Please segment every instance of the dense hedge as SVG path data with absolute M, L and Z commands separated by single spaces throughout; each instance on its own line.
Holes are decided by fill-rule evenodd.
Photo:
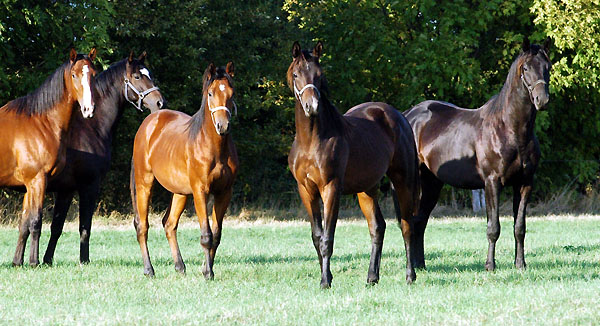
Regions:
M 566 3 L 555 1 L 371 1 L 332 0 L 314 1 L 206 1 L 198 0 L 175 2 L 163 0 L 67 1 L 30 1 L 0 0 L 0 104 L 32 90 L 65 59 L 71 45 L 84 53 L 95 45 L 99 51 L 98 65 L 104 68 L 127 55 L 130 50 L 148 52 L 148 64 L 171 109 L 192 113 L 200 106 L 201 74 L 210 61 L 222 66 L 232 60 L 236 65 L 236 99 L 240 114 L 234 118 L 233 134 L 240 154 L 241 171 L 235 187 L 236 201 L 296 200 L 294 181 L 287 168 L 287 155 L 294 133 L 292 93 L 285 84 L 285 72 L 291 60 L 290 47 L 296 39 L 310 47 L 317 39 L 325 42 L 325 54 L 322 60 L 334 102 L 342 113 L 357 103 L 371 100 L 388 102 L 403 111 L 425 99 L 445 100 L 464 107 L 477 108 L 499 90 L 524 36 L 540 43 L 548 34 L 554 42 L 551 55 L 554 64 L 551 80 L 551 101 L 547 110 L 539 114 L 536 126 L 543 156 L 533 197 L 544 198 L 572 182 L 579 191 L 589 191 L 595 187 L 598 174 L 600 115 L 598 104 L 600 13 L 597 1 L 577 0 Z M 128 108 L 114 138 L 113 167 L 105 181 L 101 208 L 129 211 L 128 175 L 133 136 L 145 115 Z M 159 193 L 155 201 L 164 202 L 165 194 Z

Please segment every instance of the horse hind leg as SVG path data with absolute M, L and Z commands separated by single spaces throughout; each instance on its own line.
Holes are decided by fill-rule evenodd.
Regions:
M 59 192 L 56 196 L 55 203 L 53 211 L 53 216 L 51 226 L 51 233 L 47 248 L 43 259 L 43 263 L 49 265 L 53 265 L 53 259 L 57 243 L 62 233 L 66 217 L 73 198 L 74 192 Z
M 134 220 L 134 225 L 136 230 L 138 243 L 139 243 L 144 266 L 144 275 L 151 277 L 155 275 L 153 267 L 151 263 L 147 243 L 147 238 L 149 225 L 148 220 L 148 206 L 153 180 L 152 174 L 148 174 L 144 175 L 140 172 L 134 172 L 132 164 L 131 178 L 132 176 L 131 185 L 132 201 L 135 213 Z
M 180 217 L 185 207 L 187 196 L 177 194 L 173 194 L 172 200 L 168 208 L 162 221 L 165 232 L 171 251 L 172 257 L 174 261 L 176 271 L 182 274 L 185 274 L 186 268 L 181 255 L 177 239 L 177 230 Z
M 379 280 L 379 276 L 381 256 L 386 224 L 377 201 L 377 190 L 376 188 L 370 191 L 357 194 L 360 207 L 367 220 L 372 243 L 372 248 L 367 280 L 367 284 L 376 284 Z
M 388 173 L 394 187 L 394 190 L 397 201 L 397 206 L 398 210 L 396 212 L 398 220 L 400 224 L 405 246 L 406 258 L 406 280 L 409 285 L 414 282 L 416 278 L 416 274 L 414 269 L 412 256 L 413 252 L 412 246 L 413 228 L 413 217 L 418 208 L 418 193 L 414 194 L 418 191 L 418 179 L 413 180 L 414 184 L 407 182 L 403 176 L 397 173 Z
M 435 207 L 439 198 L 443 183 L 438 179 L 422 164 L 420 171 L 421 179 L 420 183 L 421 191 L 421 196 L 418 213 L 414 216 L 413 225 L 413 235 L 411 244 L 413 253 L 412 258 L 414 268 L 425 269 L 426 267 L 424 249 L 424 236 L 429 217 L 432 211 Z

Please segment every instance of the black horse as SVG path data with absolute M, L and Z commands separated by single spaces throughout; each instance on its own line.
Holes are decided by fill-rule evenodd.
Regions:
M 145 52 L 136 60 L 131 52 L 129 57 L 112 65 L 96 77 L 94 97 L 96 106 L 93 119 L 84 119 L 79 115 L 74 115 L 66 140 L 67 151 L 66 165 L 61 173 L 49 180 L 48 191 L 57 192 L 56 196 L 51 227 L 51 235 L 43 261 L 47 264 L 52 264 L 56 245 L 62 231 L 67 213 L 76 190 L 79 194 L 80 263 L 89 263 L 89 240 L 93 213 L 96 209 L 101 182 L 110 167 L 112 139 L 116 124 L 128 102 L 132 103 L 138 110 L 142 111 L 142 104 L 154 112 L 163 107 L 165 101 L 152 80 L 149 72 L 144 64 Z
M 485 188 L 487 216 L 487 234 L 489 245 L 485 269 L 495 270 L 495 244 L 500 235 L 499 212 L 499 197 L 502 187 L 512 185 L 514 190 L 513 207 L 514 212 L 515 264 L 517 268 L 525 268 L 524 247 L 526 206 L 532 189 L 533 177 L 540 158 L 539 144 L 534 132 L 536 112 L 544 108 L 549 99 L 548 81 L 551 64 L 548 56 L 549 38 L 543 46 L 531 45 L 525 38 L 521 53 L 513 63 L 501 91 L 480 108 L 475 110 L 462 109 L 452 104 L 438 101 L 425 101 L 404 113 L 413 128 L 420 162 L 422 198 L 413 233 L 414 266 L 425 268 L 423 238 L 429 216 L 435 206 L 444 183 L 457 187 L 471 189 Z

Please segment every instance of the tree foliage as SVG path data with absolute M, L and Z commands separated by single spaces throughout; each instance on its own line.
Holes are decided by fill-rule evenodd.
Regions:
M 291 59 L 291 44 L 298 39 L 304 47 L 312 47 L 316 40 L 324 40 L 325 50 L 322 62 L 334 102 L 341 112 L 364 101 L 385 101 L 403 111 L 425 99 L 445 100 L 470 109 L 479 107 L 501 88 L 511 63 L 516 58 L 525 35 L 538 44 L 549 35 L 552 39 L 551 100 L 547 110 L 538 114 L 536 129 L 542 148 L 543 158 L 537 178 L 537 196 L 546 196 L 574 180 L 582 191 L 594 185 L 598 176 L 600 113 L 598 107 L 600 12 L 599 0 L 503 0 L 478 1 L 294 0 L 266 1 L 256 0 L 225 2 L 202 0 L 175 2 L 164 0 L 116 0 L 111 2 L 94 0 L 36 2 L 32 1 L 0 0 L 0 102 L 5 103 L 32 90 L 65 59 L 70 46 L 86 53 L 93 45 L 99 49 L 99 66 L 104 67 L 125 57 L 131 51 L 148 53 L 147 63 L 170 108 L 192 114 L 200 107 L 203 70 L 211 62 L 221 66 L 232 60 L 236 64 L 235 89 L 239 115 L 234 117 L 233 134 L 240 155 L 241 169 L 235 188 L 235 201 L 247 202 L 267 199 L 296 200 L 294 181 L 287 168 L 287 155 L 294 135 L 293 94 L 286 86 L 285 73 Z M 133 136 L 145 116 L 128 107 L 114 137 L 113 167 L 105 181 L 102 202 L 105 209 L 129 210 L 128 180 Z M 154 198 L 164 203 L 167 197 Z

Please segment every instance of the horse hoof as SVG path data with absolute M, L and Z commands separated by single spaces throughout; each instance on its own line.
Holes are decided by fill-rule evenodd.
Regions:
M 214 280 L 214 274 L 211 270 L 211 272 L 203 272 L 205 279 L 205 280 L 210 281 Z
M 416 275 L 413 271 L 412 273 L 407 273 L 406 278 L 406 282 L 408 285 L 413 284 L 416 279 Z
M 367 280 L 367 285 L 373 286 L 374 285 L 378 284 L 379 278 L 377 277 L 368 277 Z
M 492 272 L 494 271 L 496 267 L 494 262 L 486 262 L 485 267 L 486 271 Z
M 182 275 L 185 275 L 186 274 L 186 270 L 185 265 L 181 265 L 181 266 L 176 265 L 175 268 L 176 272 L 177 272 Z
M 149 268 L 151 269 L 144 269 L 144 274 L 146 277 L 153 278 L 155 277 L 155 273 L 153 269 L 154 268 Z
M 86 260 L 80 260 L 80 265 L 86 265 L 90 263 L 90 260 L 88 259 Z
M 12 266 L 15 267 L 21 267 L 23 263 L 24 262 L 14 262 L 13 260 Z
M 323 289 L 330 289 L 331 287 L 331 282 L 321 282 L 320 286 L 322 290 Z

